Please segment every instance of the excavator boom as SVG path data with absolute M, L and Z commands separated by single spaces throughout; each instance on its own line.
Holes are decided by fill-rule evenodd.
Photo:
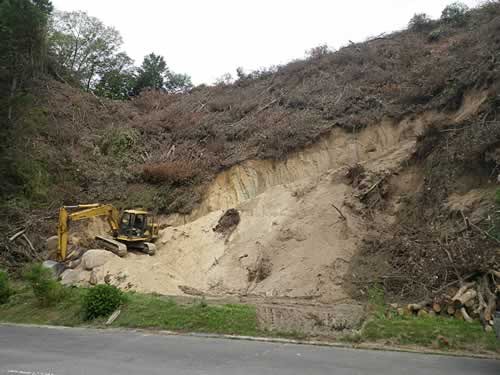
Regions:
M 113 233 L 118 232 L 119 214 L 117 209 L 110 205 L 94 204 L 83 204 L 85 205 L 65 206 L 61 207 L 59 211 L 58 238 L 58 256 L 61 261 L 65 260 L 67 253 L 69 226 L 71 221 L 77 221 L 100 216 L 106 216 L 108 222 Z M 115 247 L 119 247 L 118 252 L 123 253 L 123 247 L 126 254 L 126 246 L 114 240 L 110 239 L 113 242 L 115 242 Z

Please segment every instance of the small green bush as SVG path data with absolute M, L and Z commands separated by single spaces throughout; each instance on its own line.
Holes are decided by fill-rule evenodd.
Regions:
M 42 264 L 33 264 L 28 268 L 24 274 L 24 278 L 28 281 L 33 290 L 35 296 L 41 305 L 46 306 L 51 306 L 60 301 L 64 298 L 65 292 L 63 286 L 56 281 L 53 276 L 52 271 L 42 266 Z
M 467 13 L 469 9 L 465 4 L 459 2 L 455 2 L 445 7 L 443 11 L 442 10 L 441 20 L 448 24 L 456 26 L 461 26 L 465 24 L 467 17 Z
M 125 300 L 123 293 L 119 289 L 114 286 L 104 284 L 102 285 L 98 285 L 88 290 L 88 292 L 85 296 L 83 302 L 83 312 L 85 320 L 91 320 L 101 316 L 104 317 L 109 315 L 119 307 Z
M 7 273 L 3 271 L 0 271 L 0 305 L 5 303 L 8 302 L 9 298 L 12 294 L 12 290 L 11 290 Z
M 438 28 L 434 30 L 433 30 L 429 33 L 427 38 L 429 42 L 435 42 L 442 38 L 445 34 L 445 32 L 443 29 L 439 28 Z

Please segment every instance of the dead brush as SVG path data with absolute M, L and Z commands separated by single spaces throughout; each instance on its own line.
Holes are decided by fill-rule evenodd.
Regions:
M 365 169 L 361 164 L 357 163 L 352 166 L 348 167 L 345 177 L 348 179 L 349 184 L 355 188 L 358 187 L 359 183 L 365 178 Z
M 271 275 L 272 271 L 272 264 L 270 259 L 266 256 L 260 256 L 255 263 L 254 267 L 249 268 L 247 269 L 248 273 L 248 282 L 254 282 L 258 283 L 264 280 Z
M 160 183 L 164 182 L 174 184 L 185 184 L 190 182 L 197 176 L 203 173 L 201 163 L 190 160 L 175 160 L 156 164 L 148 164 L 143 167 L 143 178 L 146 182 L 153 183 Z

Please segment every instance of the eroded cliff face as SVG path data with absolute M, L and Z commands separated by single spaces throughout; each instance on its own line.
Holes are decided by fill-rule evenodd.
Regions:
M 304 179 L 317 177 L 328 171 L 350 166 L 359 163 L 363 164 L 371 160 L 383 160 L 384 156 L 392 153 L 399 148 L 405 154 L 414 144 L 416 135 L 422 132 L 426 124 L 444 117 L 432 112 L 417 117 L 413 119 L 409 118 L 398 123 L 388 120 L 355 133 L 349 133 L 340 129 L 335 129 L 325 136 L 317 143 L 301 151 L 293 153 L 285 160 L 250 160 L 235 166 L 219 174 L 209 186 L 206 191 L 201 205 L 188 215 L 173 215 L 161 219 L 163 223 L 176 226 L 190 222 L 215 210 L 225 210 L 236 206 L 261 194 L 274 186 L 289 184 Z

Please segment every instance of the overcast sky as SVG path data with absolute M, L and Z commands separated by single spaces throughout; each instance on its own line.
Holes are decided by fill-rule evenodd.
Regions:
M 247 71 L 288 62 L 293 59 L 304 57 L 304 52 L 312 47 L 326 43 L 335 49 L 348 44 L 349 40 L 356 42 L 362 41 L 368 37 L 404 28 L 414 13 L 424 12 L 437 19 L 443 8 L 453 0 L 284 0 L 77 0 L 51 0 L 57 10 L 82 10 L 119 30 L 124 40 L 123 48 L 139 65 L 146 54 L 153 52 L 163 55 L 171 69 L 176 72 L 190 74 L 195 84 L 212 83 L 223 74 L 228 72 L 235 76 L 235 69 L 241 66 Z M 469 6 L 478 5 L 482 0 L 463 0 Z

